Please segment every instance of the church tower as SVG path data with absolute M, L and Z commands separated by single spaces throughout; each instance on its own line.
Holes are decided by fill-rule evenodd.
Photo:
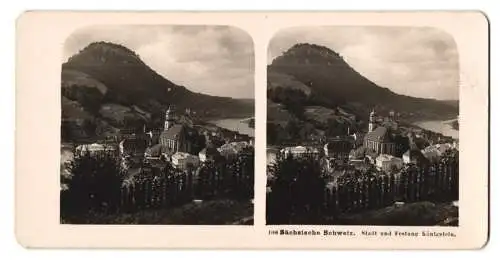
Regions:
M 168 130 L 169 129 L 174 125 L 176 120 L 175 117 L 175 107 L 170 105 L 166 112 L 164 126 L 164 130 Z
M 376 115 L 374 110 L 372 110 L 369 116 L 369 121 L 368 132 L 372 132 L 375 129 L 376 119 L 375 120 Z

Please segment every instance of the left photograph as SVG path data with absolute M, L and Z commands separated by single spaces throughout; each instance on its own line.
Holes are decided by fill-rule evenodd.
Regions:
M 62 46 L 61 101 L 60 224 L 134 224 L 183 225 L 253 225 L 254 207 L 254 48 L 252 38 L 243 30 L 229 26 L 167 25 L 103 25 L 82 28 L 71 34 Z

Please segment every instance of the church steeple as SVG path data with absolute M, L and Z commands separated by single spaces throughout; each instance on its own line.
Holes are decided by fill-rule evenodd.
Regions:
M 166 112 L 164 125 L 164 129 L 167 130 L 169 129 L 175 124 L 176 120 L 175 111 L 175 107 L 172 105 L 170 105 Z
M 396 121 L 395 114 L 395 113 L 392 109 L 389 113 L 389 119 L 391 122 L 395 122 Z
M 375 128 L 376 121 L 375 116 L 376 118 L 376 114 L 374 109 L 373 108 L 369 116 L 369 121 L 368 132 L 372 132 Z

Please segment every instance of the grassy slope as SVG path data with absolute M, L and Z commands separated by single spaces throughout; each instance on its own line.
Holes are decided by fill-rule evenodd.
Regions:
M 306 94 L 307 95 L 311 94 L 311 89 L 303 83 L 299 81 L 292 76 L 287 74 L 271 71 L 270 70 L 267 76 L 268 78 L 268 89 L 271 89 L 277 87 L 282 87 L 295 89 L 300 90 Z
M 74 85 L 78 85 L 97 88 L 102 94 L 106 93 L 108 89 L 107 88 L 103 83 L 96 80 L 90 76 L 80 71 L 69 69 L 66 69 L 62 70 L 62 87 L 70 87 Z
M 95 214 L 87 216 L 64 220 L 68 224 L 162 224 L 166 225 L 170 224 L 185 225 L 223 225 L 236 223 L 243 219 L 248 220 L 252 220 L 253 212 L 253 204 L 249 202 L 242 202 L 230 200 L 215 200 L 213 201 L 206 201 L 199 204 L 193 202 L 179 207 L 166 209 L 148 209 L 135 213 L 127 213 L 104 215 L 106 214 Z
M 355 214 L 345 214 L 335 221 L 337 224 L 348 225 L 376 225 L 407 226 L 429 226 L 436 225 L 444 221 L 448 218 L 458 218 L 458 208 L 448 204 L 436 204 L 429 202 L 417 202 L 415 203 L 411 203 L 400 206 L 391 206 L 381 209 Z

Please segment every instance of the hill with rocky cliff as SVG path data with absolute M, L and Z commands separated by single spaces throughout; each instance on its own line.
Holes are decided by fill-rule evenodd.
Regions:
M 293 46 L 282 54 L 274 59 L 267 69 L 268 81 L 267 85 L 268 109 L 268 133 L 272 138 L 276 135 L 286 135 L 291 132 L 303 132 L 295 135 L 295 139 L 313 135 L 338 135 L 346 133 L 348 127 L 351 131 L 364 126 L 370 111 L 374 108 L 381 114 L 385 114 L 392 110 L 399 114 L 400 118 L 409 122 L 421 120 L 441 120 L 455 118 L 458 114 L 458 101 L 445 101 L 407 96 L 395 93 L 387 88 L 379 86 L 362 75 L 349 65 L 340 54 L 323 46 L 306 43 L 301 43 Z
M 186 87 L 177 85 L 157 73 L 141 60 L 138 54 L 122 45 L 106 42 L 96 42 L 89 45 L 71 57 L 62 65 L 61 82 L 62 121 L 63 139 L 87 138 L 116 132 L 118 128 L 128 127 L 132 125 L 143 124 L 159 125 L 163 119 L 165 109 L 170 105 L 174 105 L 182 113 L 187 110 L 201 120 L 227 117 L 242 118 L 253 116 L 254 108 L 253 100 L 234 99 L 227 97 L 221 97 L 192 92 Z

